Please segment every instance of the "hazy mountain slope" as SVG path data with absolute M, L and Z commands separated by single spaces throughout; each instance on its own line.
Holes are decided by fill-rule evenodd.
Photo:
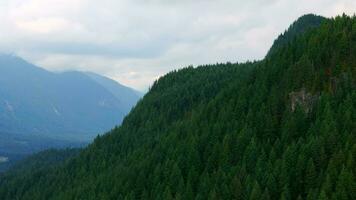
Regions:
M 5 175 L 0 179 L 0 198 L 5 199 L 197 199 L 321 199 L 356 199 L 356 176 L 356 132 L 356 17 L 343 16 L 328 21 L 315 29 L 305 32 L 281 47 L 265 59 L 259 62 L 242 64 L 223 64 L 187 68 L 169 73 L 158 80 L 145 96 L 124 120 L 121 126 L 98 138 L 76 157 L 57 167 L 19 174 Z
M 143 96 L 143 94 L 130 88 L 120 84 L 117 82 L 110 79 L 91 72 L 87 72 L 86 75 L 87 75 L 95 81 L 101 85 L 113 94 L 123 106 L 126 112 L 129 112 L 131 108 L 135 105 L 138 99 Z
M 69 72 L 57 74 L 46 71 L 31 64 L 15 56 L 0 55 L 0 131 L 30 134 L 39 134 L 50 137 L 69 138 L 83 140 L 88 140 L 94 136 L 110 129 L 114 126 L 120 123 L 122 119 L 139 98 L 134 91 L 112 83 L 111 90 L 117 90 L 115 95 L 105 87 L 95 81 L 83 73 L 79 72 Z M 128 95 L 127 102 L 120 99 L 125 99 L 125 95 Z M 95 76 L 100 79 L 99 75 Z
M 8 158 L 8 161 L 0 163 L 0 170 L 5 168 L 10 164 L 19 159 L 31 153 L 50 148 L 56 148 L 76 146 L 80 146 L 90 141 L 97 135 L 103 133 L 120 124 L 123 118 L 140 98 L 134 90 L 124 87 L 98 75 L 91 75 L 110 83 L 111 88 L 108 88 L 89 77 L 85 73 L 77 72 L 53 73 L 35 66 L 16 56 L 6 55 L 1 54 L 0 57 L 0 156 Z

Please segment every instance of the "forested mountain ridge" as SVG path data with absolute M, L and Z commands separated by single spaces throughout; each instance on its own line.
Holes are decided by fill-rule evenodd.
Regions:
M 324 22 L 328 20 L 327 18 L 320 16 L 312 14 L 306 14 L 301 17 L 290 26 L 284 33 L 279 35 L 277 39 L 274 42 L 267 55 L 269 55 L 276 51 L 277 51 L 278 48 L 282 47 L 292 40 L 306 32 L 310 30 L 318 27 Z
M 187 68 L 169 73 L 155 82 L 151 89 L 124 120 L 121 126 L 117 127 L 107 134 L 99 137 L 76 157 L 61 165 L 45 169 L 33 170 L 29 173 L 17 174 L 5 174 L 0 180 L 0 198 L 5 199 L 246 199 L 252 200 L 257 199 L 321 199 L 356 199 L 356 111 L 356 18 L 344 15 L 322 23 L 319 27 L 310 30 L 287 42 L 263 60 L 257 62 L 241 64 L 220 64 Z

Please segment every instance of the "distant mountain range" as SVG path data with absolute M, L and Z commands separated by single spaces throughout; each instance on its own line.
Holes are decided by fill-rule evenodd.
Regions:
M 88 142 L 97 135 L 105 132 L 111 129 L 116 125 L 120 124 L 124 117 L 136 103 L 142 95 L 141 93 L 118 83 L 108 78 L 93 73 L 75 72 L 53 73 L 38 67 L 16 56 L 2 54 L 0 57 L 0 138 L 2 139 L 0 143 L 0 157 L 2 152 L 10 153 L 13 152 L 22 153 L 28 151 L 33 151 L 59 145 L 51 145 L 51 143 L 61 144 L 59 146 L 75 142 L 82 143 Z
M 130 88 L 124 86 L 110 79 L 93 73 L 72 72 L 58 73 L 53 73 L 40 68 L 16 56 L 0 55 L 0 132 L 22 134 L 33 134 L 55 138 L 83 140 L 89 140 L 98 134 L 109 130 L 121 122 L 123 118 L 130 110 L 140 97 L 140 93 Z

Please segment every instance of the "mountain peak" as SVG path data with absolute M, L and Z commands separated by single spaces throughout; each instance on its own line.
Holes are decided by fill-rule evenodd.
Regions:
M 328 20 L 328 19 L 322 16 L 317 15 L 313 14 L 306 14 L 300 17 L 290 25 L 288 29 L 275 40 L 267 55 L 268 56 L 274 53 L 278 49 L 283 46 L 287 44 L 296 37 L 303 34 L 308 31 L 315 28 L 319 27 L 324 21 Z

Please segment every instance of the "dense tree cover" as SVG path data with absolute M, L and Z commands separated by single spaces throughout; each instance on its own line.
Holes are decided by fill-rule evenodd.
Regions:
M 64 164 L 20 174 L 4 175 L 0 181 L 0 199 L 188 199 L 242 199 L 246 200 L 263 199 L 297 200 L 302 199 L 310 200 L 319 199 L 341 200 L 356 199 L 356 58 L 356 18 L 344 15 L 327 21 L 318 27 L 292 39 L 261 61 L 242 64 L 221 64 L 202 66 L 196 68 L 190 67 L 169 73 L 155 82 L 151 89 L 125 119 L 121 126 L 117 127 L 107 134 L 99 137 L 76 157 L 66 161 Z M 292 98 L 290 93 L 300 91 L 314 98 L 312 102 L 299 101 L 295 109 L 291 107 Z
M 71 158 L 75 157 L 80 154 L 79 153 L 81 149 L 79 148 L 69 148 L 65 149 L 50 149 L 39 152 L 27 157 L 20 161 L 19 161 L 12 166 L 10 170 L 7 171 L 8 174 L 12 174 L 17 175 L 22 173 L 33 172 L 34 170 L 38 170 L 54 166 L 61 164 L 67 160 Z
M 279 35 L 277 39 L 274 42 L 268 53 L 268 55 L 275 53 L 277 50 L 285 45 L 291 40 L 300 35 L 310 30 L 318 27 L 324 22 L 328 20 L 328 19 L 321 16 L 319 16 L 312 14 L 306 14 L 293 23 L 283 34 Z

